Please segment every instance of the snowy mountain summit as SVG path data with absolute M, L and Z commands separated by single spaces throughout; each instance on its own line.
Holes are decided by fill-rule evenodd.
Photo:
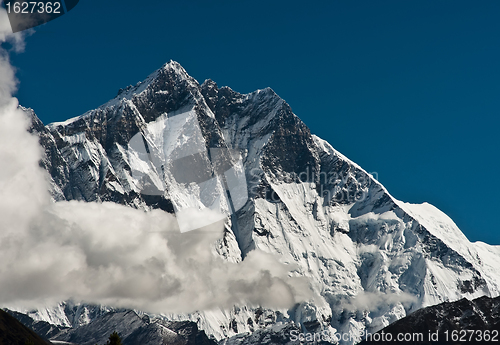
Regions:
M 167 315 L 172 320 L 192 320 L 211 337 L 226 343 L 251 343 L 251 336 L 242 333 L 264 334 L 293 322 L 304 332 L 327 332 L 332 335 L 351 334 L 351 339 L 339 343 L 359 343 L 363 331 L 375 332 L 418 309 L 443 302 L 483 296 L 497 297 L 500 293 L 500 275 L 494 265 L 500 261 L 500 248 L 480 243 L 470 243 L 449 217 L 429 204 L 414 205 L 395 200 L 376 179 L 315 135 L 292 111 L 289 105 L 269 88 L 243 95 L 209 80 L 200 85 L 177 62 L 169 62 L 138 85 L 121 90 L 113 100 L 76 118 L 45 126 L 35 118 L 33 129 L 39 135 L 47 153 L 43 163 L 52 176 L 53 196 L 56 200 L 110 201 L 145 210 L 160 209 L 173 214 L 186 205 L 221 209 L 226 219 L 225 235 L 217 244 L 217 254 L 232 262 L 241 262 L 254 248 L 273 254 L 283 263 L 295 265 L 294 274 L 307 278 L 317 298 L 296 305 L 288 310 L 268 310 L 254 307 L 236 306 L 230 310 L 202 311 L 187 315 Z M 139 134 L 149 146 L 159 142 L 150 138 L 161 138 L 164 148 L 174 125 L 165 122 L 187 112 L 196 123 L 198 149 L 189 153 L 201 161 L 210 158 L 214 164 L 212 149 L 238 153 L 222 161 L 229 164 L 220 170 L 221 175 L 234 167 L 235 185 L 226 174 L 226 180 L 203 178 L 195 174 L 190 179 L 199 179 L 198 187 L 188 191 L 179 187 L 183 183 L 165 183 L 165 173 L 158 166 L 148 165 L 144 157 L 154 151 L 150 148 L 131 156 L 131 140 Z M 55 309 L 31 314 L 36 318 L 55 323 Z M 183 136 L 178 136 L 169 145 L 169 153 L 178 150 Z M 146 185 L 155 187 L 155 192 L 145 193 Z M 245 183 L 245 190 L 241 190 L 241 180 Z M 176 155 L 179 160 L 188 155 Z

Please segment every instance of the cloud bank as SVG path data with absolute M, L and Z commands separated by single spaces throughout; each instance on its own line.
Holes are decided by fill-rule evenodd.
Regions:
M 134 308 L 152 312 L 185 313 L 201 310 L 230 307 L 235 304 L 248 304 L 274 308 L 286 308 L 311 296 L 306 280 L 289 277 L 290 268 L 280 263 L 274 256 L 256 251 L 252 252 L 240 264 L 230 263 L 213 254 L 214 242 L 222 237 L 223 223 L 215 224 L 208 228 L 181 234 L 173 216 L 158 210 L 146 212 L 111 203 L 53 202 L 49 194 L 49 175 L 38 165 L 43 153 L 37 138 L 27 132 L 30 122 L 25 113 L 18 108 L 18 101 L 12 95 L 16 87 L 15 72 L 4 49 L 0 47 L 0 305 L 30 307 L 48 305 L 69 299 L 112 306 Z M 0 42 L 8 41 L 18 51 L 23 49 L 22 37 L 12 38 L 7 27 L 0 26 Z M 5 16 L 5 11 L 0 9 L 0 16 Z

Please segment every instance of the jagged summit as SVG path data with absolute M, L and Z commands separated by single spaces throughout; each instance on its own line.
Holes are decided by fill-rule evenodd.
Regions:
M 192 87 L 197 88 L 199 85 L 197 81 L 188 75 L 182 66 L 177 62 L 171 60 L 170 62 L 166 63 L 160 68 L 152 73 L 144 80 L 139 82 L 135 86 L 130 85 L 119 90 L 115 98 L 105 103 L 96 109 L 88 111 L 82 115 L 60 122 L 55 122 L 48 125 L 51 128 L 55 128 L 59 126 L 66 126 L 85 118 L 90 117 L 97 111 L 122 105 L 126 101 L 131 101 L 136 98 L 140 97 L 143 92 L 168 92 L 173 85 L 177 85 L 184 82 Z
M 124 89 L 120 89 L 117 96 L 114 100 L 129 99 L 133 96 L 137 95 L 144 91 L 149 86 L 153 83 L 158 82 L 158 79 L 164 78 L 166 74 L 172 82 L 178 82 L 181 80 L 188 80 L 189 82 L 197 84 L 197 81 L 190 77 L 182 66 L 176 61 L 171 60 L 166 63 L 160 68 L 152 73 L 144 80 L 139 82 L 134 86 L 131 85 Z M 110 105 L 113 100 L 104 104 L 99 108 L 105 107 Z
M 227 218 L 225 235 L 216 246 L 219 255 L 230 262 L 241 262 L 255 248 L 274 254 L 284 263 L 294 265 L 293 275 L 308 277 L 312 290 L 321 298 L 300 304 L 289 310 L 266 310 L 250 307 L 185 315 L 169 315 L 171 319 L 196 321 L 198 326 L 219 340 L 244 332 L 259 332 L 280 322 L 300 324 L 306 330 L 358 334 L 363 330 L 376 331 L 422 307 L 466 297 L 497 296 L 500 292 L 500 275 L 495 268 L 500 256 L 499 247 L 470 243 L 449 217 L 430 205 L 412 205 L 397 200 L 371 175 L 337 151 L 325 141 L 313 135 L 285 101 L 269 88 L 243 95 L 227 87 L 219 87 L 210 79 L 199 85 L 178 63 L 171 61 L 140 83 L 123 91 L 111 101 L 74 119 L 45 126 L 39 124 L 36 130 L 46 151 L 44 165 L 52 176 L 53 196 L 57 200 L 110 201 L 145 210 L 158 209 L 174 213 L 173 202 L 183 198 L 174 188 L 157 195 L 146 195 L 140 191 L 141 182 L 132 172 L 128 143 L 135 135 L 147 131 L 151 124 L 188 110 L 194 112 L 207 148 L 226 148 L 240 152 L 247 184 L 248 198 L 234 216 Z M 162 177 L 157 172 L 145 170 L 141 173 L 152 181 L 160 181 Z M 192 195 L 191 199 L 202 204 L 202 195 Z M 162 135 L 168 137 L 170 133 L 163 129 Z

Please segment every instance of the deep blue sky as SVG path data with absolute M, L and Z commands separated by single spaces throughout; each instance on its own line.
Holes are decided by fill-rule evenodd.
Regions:
M 79 115 L 113 98 L 119 88 L 134 84 L 171 59 L 180 62 L 189 73 L 201 83 L 206 77 L 243 93 L 270 86 L 288 102 L 296 114 L 318 135 L 370 172 L 378 172 L 379 179 L 395 197 L 408 202 L 430 202 L 451 216 L 470 239 L 500 244 L 498 218 L 500 202 L 500 144 L 500 1 L 352 1 L 320 1 L 148 0 L 142 1 L 120 0 L 82 0 L 71 12 L 39 28 L 27 41 L 26 52 L 11 56 L 21 85 L 17 95 L 22 105 L 32 107 L 45 123 L 56 121 Z

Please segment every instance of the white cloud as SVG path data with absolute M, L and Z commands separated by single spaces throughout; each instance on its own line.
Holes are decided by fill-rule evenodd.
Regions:
M 371 292 L 366 292 L 362 291 L 355 296 L 344 303 L 341 304 L 341 308 L 352 311 L 364 310 L 372 312 L 377 312 L 381 310 L 385 310 L 393 307 L 399 304 L 403 305 L 405 308 L 409 308 L 412 304 L 417 302 L 417 298 L 415 296 L 405 292 L 393 293 Z

